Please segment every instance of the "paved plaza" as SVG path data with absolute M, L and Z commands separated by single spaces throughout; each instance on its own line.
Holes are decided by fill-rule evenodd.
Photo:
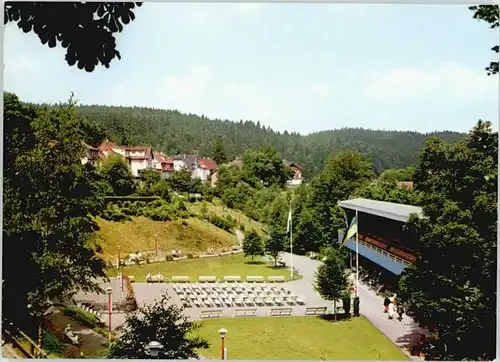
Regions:
M 305 305 L 283 306 L 256 306 L 201 308 L 184 308 L 184 314 L 193 320 L 200 320 L 200 312 L 213 309 L 222 310 L 220 317 L 233 317 L 236 309 L 256 309 L 256 316 L 268 316 L 273 308 L 292 308 L 292 315 L 304 315 L 307 307 L 327 307 L 330 313 L 333 308 L 332 303 L 324 300 L 314 289 L 313 284 L 316 270 L 321 262 L 304 256 L 293 255 L 293 265 L 304 278 L 284 283 L 252 283 L 252 285 L 259 285 L 263 287 L 282 287 L 304 301 Z M 405 315 L 402 321 L 389 320 L 383 312 L 383 297 L 377 295 L 374 291 L 360 282 L 360 313 L 370 320 L 375 326 L 399 347 L 407 352 L 408 347 L 418 341 L 420 334 L 425 332 L 412 319 Z M 183 284 L 157 283 L 132 283 L 137 302 L 140 307 L 158 300 L 166 291 L 174 304 L 182 305 L 179 295 L 173 288 Z M 121 286 L 120 279 L 114 277 L 110 283 L 103 283 L 101 288 L 105 289 L 110 285 L 113 289 L 113 300 L 121 300 Z M 75 299 L 101 303 L 108 300 L 106 295 L 97 296 L 79 293 Z M 120 313 L 112 313 L 112 328 L 114 329 L 122 324 L 125 319 L 125 315 Z M 284 260 L 290 265 L 290 253 L 284 253 Z
M 237 306 L 237 305 L 217 307 L 193 307 L 184 309 L 184 314 L 194 320 L 199 320 L 201 311 L 214 310 L 222 310 L 221 317 L 234 317 L 234 312 L 238 309 L 256 309 L 256 316 L 268 316 L 272 309 L 281 308 L 292 308 L 292 315 L 304 315 L 307 307 L 328 307 L 331 303 L 324 301 L 317 294 L 312 297 L 312 293 L 306 293 L 301 289 L 293 285 L 296 282 L 288 282 L 286 283 L 253 283 L 249 284 L 239 283 L 225 283 L 207 284 L 209 283 L 197 284 L 207 288 L 220 287 L 224 285 L 230 287 L 245 286 L 247 288 L 251 287 L 256 288 L 264 288 L 268 289 L 275 288 L 283 288 L 303 301 L 305 305 L 299 305 L 295 302 L 294 305 L 275 305 L 262 306 L 253 304 L 253 306 L 245 305 Z M 174 289 L 174 287 L 180 287 L 184 284 L 176 284 L 156 283 L 152 284 L 142 283 L 134 283 L 133 285 L 137 301 L 139 306 L 151 303 L 158 299 L 166 292 L 173 304 L 182 305 L 181 297 Z

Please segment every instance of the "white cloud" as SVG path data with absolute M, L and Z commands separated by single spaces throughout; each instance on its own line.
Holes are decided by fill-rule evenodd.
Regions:
M 495 97 L 498 91 L 498 79 L 494 77 L 489 77 L 483 72 L 475 71 L 459 63 L 446 63 L 436 69 L 429 72 L 414 68 L 401 68 L 382 73 L 368 73 L 365 78 L 367 83 L 364 88 L 364 94 L 370 99 L 383 102 L 415 102 L 437 98 L 444 98 L 458 102 L 463 101 L 478 101 Z

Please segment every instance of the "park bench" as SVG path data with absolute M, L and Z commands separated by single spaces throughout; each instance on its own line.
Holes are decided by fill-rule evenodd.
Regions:
M 305 313 L 305 315 L 322 315 L 326 313 L 327 307 L 307 307 Z
M 241 277 L 239 276 L 224 276 L 224 281 L 227 282 L 239 282 L 241 281 Z
M 241 317 L 256 316 L 256 313 L 257 309 L 255 308 L 251 309 L 236 309 L 234 313 L 234 317 Z
M 269 276 L 268 279 L 269 282 L 285 282 L 285 277 L 283 276 Z
M 247 276 L 246 278 L 247 282 L 264 282 L 264 277 L 262 276 Z
M 292 312 L 292 308 L 272 308 L 270 312 L 270 316 L 291 316 Z
M 164 276 L 161 274 L 157 274 L 152 276 L 152 281 L 153 283 L 157 282 L 155 283 L 160 283 L 164 282 Z
M 206 282 L 216 282 L 217 280 L 216 276 L 199 276 L 199 282 L 203 283 Z
M 172 282 L 189 282 L 189 276 L 172 276 Z
M 218 318 L 221 316 L 222 310 L 204 310 L 206 311 L 201 311 L 199 315 L 200 319 L 207 319 L 214 318 Z

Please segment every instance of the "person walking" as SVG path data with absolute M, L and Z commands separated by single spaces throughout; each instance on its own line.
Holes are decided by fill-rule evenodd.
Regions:
M 399 304 L 397 307 L 397 309 L 398 319 L 401 323 L 403 315 L 405 311 L 404 312 L 404 308 L 403 305 Z
M 394 306 L 393 300 L 390 300 L 390 303 L 388 307 L 388 319 L 392 320 L 394 316 L 395 308 L 395 304 Z
M 384 300 L 384 304 L 383 302 L 384 308 L 384 313 L 388 313 L 389 308 L 389 304 L 391 304 L 391 302 L 389 298 L 387 296 Z

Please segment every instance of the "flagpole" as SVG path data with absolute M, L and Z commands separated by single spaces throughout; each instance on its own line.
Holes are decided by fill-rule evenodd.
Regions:
M 293 230 L 292 223 L 292 200 L 290 200 L 290 214 L 289 212 L 290 218 L 290 260 L 290 264 L 291 280 L 293 280 L 293 239 L 292 228 Z
M 358 241 L 359 243 L 358 236 L 359 222 L 358 215 L 358 211 L 356 208 L 356 216 L 355 214 L 357 224 L 356 231 L 356 241 L 355 245 L 356 253 L 356 295 L 358 298 L 359 294 L 359 269 L 359 260 Z

